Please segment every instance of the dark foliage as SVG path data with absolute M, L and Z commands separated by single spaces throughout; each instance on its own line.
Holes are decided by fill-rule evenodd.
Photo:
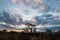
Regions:
M 60 33 L 59 35 L 60 32 L 57 32 L 53 34 L 45 35 L 47 34 L 43 32 L 37 33 L 26 33 L 20 32 L 22 33 L 13 31 L 9 32 L 6 32 L 6 30 L 3 31 L 0 31 L 0 40 L 60 40 Z

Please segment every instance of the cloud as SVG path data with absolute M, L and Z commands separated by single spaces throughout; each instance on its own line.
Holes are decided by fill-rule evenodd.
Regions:
M 9 30 L 14 29 L 16 28 L 14 28 L 9 25 L 7 25 L 1 24 L 0 27 L 2 29 L 11 29 Z
M 21 27 L 21 24 L 24 24 L 30 22 L 30 23 L 35 23 L 35 24 L 40 25 L 41 23 L 43 25 L 51 23 L 50 24 L 55 24 L 56 25 L 56 24 L 60 24 L 59 21 L 57 21 L 57 16 L 59 17 L 60 20 L 60 0 L 57 1 L 57 0 L 11 0 L 13 3 L 11 3 L 10 7 L 8 8 L 8 6 L 6 8 L 8 8 L 8 11 L 3 11 L 0 13 L 1 15 L 0 15 L 0 20 L 1 22 L 4 22 L 8 24 L 10 24 L 16 26 L 16 25 L 19 25 Z M 20 3 L 18 5 L 15 5 L 16 3 Z M 12 5 L 13 7 L 11 7 Z M 10 2 L 9 3 L 10 4 Z M 26 5 L 27 5 L 27 6 Z M 11 7 L 11 8 L 10 7 Z M 58 22 L 58 23 L 57 23 Z
M 20 29 L 19 28 L 22 28 L 23 25 L 25 25 L 27 23 L 31 22 L 31 23 L 35 23 L 35 19 L 34 18 L 32 19 L 32 17 L 30 18 L 28 16 L 30 15 L 25 14 L 25 12 L 22 10 L 17 8 L 12 8 L 12 9 L 5 10 L 0 13 L 0 22 L 3 22 L 6 23 L 8 25 L 9 24 L 9 27 L 10 25 L 14 25 L 11 27 Z M 24 24 L 22 25 L 22 24 Z M 19 26 L 17 27 L 17 26 Z M 20 27 L 18 28 L 18 27 Z M 13 26 L 14 26 L 14 27 Z
M 21 1 L 19 0 L 12 0 L 13 3 L 19 3 Z
M 27 4 L 28 6 L 26 7 L 31 8 L 37 10 L 40 12 L 42 11 L 43 12 L 51 12 L 49 11 L 54 12 L 60 12 L 60 5 L 59 7 L 60 3 L 59 4 L 60 0 L 56 1 L 58 0 L 12 0 L 12 2 L 17 3 L 21 4 L 20 3 L 23 5 L 24 3 L 25 8 Z
M 18 1 L 16 0 L 12 0 L 12 2 L 16 3 Z
M 7 23 L 8 24 L 17 25 L 19 22 L 19 25 L 21 21 L 22 23 L 22 18 L 21 17 L 14 14 L 13 15 L 10 13 L 7 12 L 9 11 L 2 11 L 2 13 L 0 13 L 1 14 L 0 17 L 1 20 L 0 21 L 3 22 Z
M 57 22 L 57 19 L 60 20 L 59 17 L 60 16 L 54 16 L 51 14 L 47 14 L 43 16 L 36 16 L 35 19 L 38 25 L 42 24 L 43 25 L 50 24 L 48 25 L 52 24 L 50 25 L 56 24 L 54 25 L 60 24 L 58 20 Z
M 59 7 L 60 3 L 59 4 L 60 0 L 56 1 L 58 0 L 43 0 L 43 3 L 48 6 L 50 7 L 50 11 L 55 12 L 57 12 L 57 10 L 60 10 L 60 5 Z
M 50 22 L 51 25 L 60 25 L 60 19 Z
M 59 31 L 60 30 L 60 26 L 53 26 L 49 27 L 41 27 L 39 30 L 45 31 L 47 29 L 51 29 L 53 31 Z

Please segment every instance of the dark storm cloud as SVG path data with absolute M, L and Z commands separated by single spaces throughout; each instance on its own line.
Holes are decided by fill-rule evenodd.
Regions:
M 0 28 L 3 29 L 16 29 L 8 25 L 0 24 Z
M 51 25 L 56 24 L 54 25 L 59 24 L 60 24 L 59 20 L 60 20 L 58 16 L 54 16 L 51 14 L 47 14 L 44 16 L 36 16 L 35 19 L 37 22 L 37 24 L 43 24 L 41 25 L 48 24 L 53 24 Z M 58 19 L 58 20 L 57 21 L 57 19 Z
M 60 25 L 60 19 L 56 19 L 58 20 L 55 20 L 51 22 L 50 23 L 50 24 L 55 25 Z
M 12 15 L 13 14 L 6 12 L 8 11 L 2 11 L 0 14 L 0 22 L 6 22 L 4 23 L 15 25 L 19 23 L 19 25 L 22 21 L 22 18 L 20 16 Z M 18 19 L 17 20 L 17 18 L 18 18 Z M 18 21 L 20 22 L 17 22 Z

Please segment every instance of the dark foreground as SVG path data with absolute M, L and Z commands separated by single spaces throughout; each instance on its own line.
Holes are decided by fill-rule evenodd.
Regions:
M 21 32 L 23 33 L 15 32 L 0 32 L 0 40 L 60 40 L 60 32 L 59 32 L 52 34 L 48 34 L 48 35 L 45 33 L 41 33 L 43 32 L 39 33 L 25 33 Z

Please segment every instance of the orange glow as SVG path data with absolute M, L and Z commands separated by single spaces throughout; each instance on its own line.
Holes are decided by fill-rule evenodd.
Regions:
M 7 32 L 13 31 L 16 32 L 26 32 L 23 30 L 9 30 L 8 28 Z
M 13 3 L 17 3 L 21 0 L 12 0 Z
M 12 2 L 16 3 L 18 1 L 16 0 L 12 0 Z
M 36 0 L 37 3 L 41 3 L 43 1 L 41 0 Z
M 24 30 L 12 30 L 10 31 L 20 32 L 24 32 Z

